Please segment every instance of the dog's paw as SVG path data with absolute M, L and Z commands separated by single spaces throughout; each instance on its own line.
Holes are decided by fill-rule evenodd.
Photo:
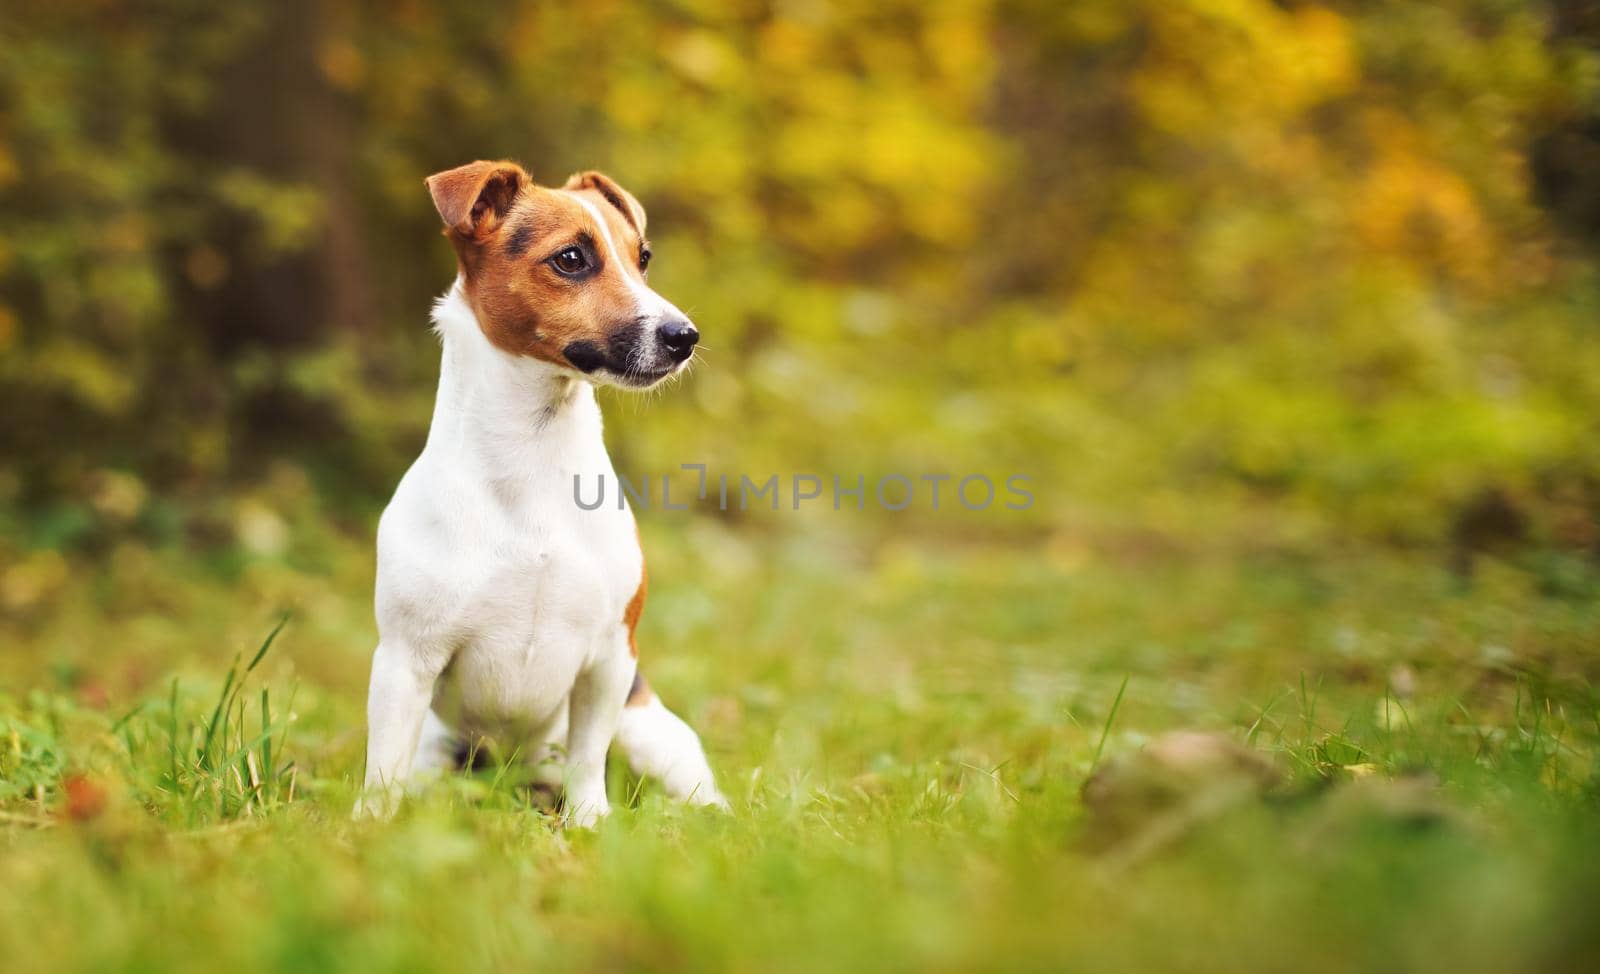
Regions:
M 573 801 L 569 795 L 563 818 L 563 827 L 591 830 L 597 828 L 601 820 L 610 814 L 609 803 L 603 798 L 596 800 Z
M 684 802 L 689 805 L 698 807 L 713 808 L 723 812 L 731 812 L 731 807 L 728 801 L 715 787 L 697 788 L 684 798 Z
M 397 810 L 400 798 L 399 794 L 391 789 L 375 789 L 364 792 L 357 800 L 353 808 L 351 817 L 353 821 L 384 820 L 391 818 Z

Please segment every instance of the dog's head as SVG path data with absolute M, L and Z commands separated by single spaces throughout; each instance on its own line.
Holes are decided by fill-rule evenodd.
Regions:
M 425 182 L 458 256 L 465 294 L 488 341 L 507 353 L 539 359 L 582 374 L 593 381 L 637 389 L 649 387 L 682 369 L 692 355 L 699 333 L 684 314 L 649 287 L 647 275 L 651 254 L 645 235 L 646 213 L 632 195 L 598 171 L 575 174 L 560 188 L 538 186 L 516 163 L 479 161 L 430 176 Z

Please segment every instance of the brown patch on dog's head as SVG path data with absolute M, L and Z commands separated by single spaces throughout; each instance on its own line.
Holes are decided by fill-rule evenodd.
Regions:
M 618 184 L 600 172 L 591 170 L 572 175 L 563 188 L 570 191 L 591 191 L 620 215 L 643 247 L 646 225 L 646 215 L 644 209 L 635 198 Z M 649 263 L 647 257 L 643 263 Z
M 679 311 L 649 288 L 646 275 L 650 254 L 645 238 L 645 213 L 635 197 L 598 172 L 578 173 L 559 189 L 537 186 L 515 162 L 479 162 L 430 176 L 426 183 L 456 251 L 468 301 L 488 341 L 507 353 L 539 359 L 595 377 L 610 375 L 626 386 L 647 386 L 677 370 L 692 352 L 695 330 Z

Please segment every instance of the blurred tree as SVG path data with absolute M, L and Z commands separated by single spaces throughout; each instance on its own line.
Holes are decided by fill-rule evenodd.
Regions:
M 112 3 L 19 4 L 0 24 L 0 508 L 90 511 L 111 470 L 192 513 L 285 462 L 309 469 L 332 504 L 370 512 L 419 443 L 435 367 L 423 311 L 451 274 L 421 177 L 473 157 L 515 156 L 547 182 L 589 165 L 609 169 L 650 207 L 662 287 L 703 322 L 707 362 L 688 389 L 653 406 L 654 438 L 618 433 L 624 461 L 668 468 L 687 457 L 741 471 L 1025 470 L 1050 486 L 1037 510 L 983 528 L 1106 525 L 1191 534 L 1257 536 L 1309 540 L 1344 534 L 1428 543 L 1481 535 L 1480 511 L 1503 505 L 1526 540 L 1592 547 L 1600 495 L 1593 187 L 1599 38 L 1591 4 L 1460 0 L 1431 4 L 1178 0 L 1065 4 L 1033 0 L 869 4 L 717 2 L 462 5 L 246 2 L 222 7 L 172 0 L 130 8 Z M 98 531 L 93 515 L 22 521 L 61 525 L 25 543 L 66 543 Z M 710 420 L 738 415 L 737 436 Z

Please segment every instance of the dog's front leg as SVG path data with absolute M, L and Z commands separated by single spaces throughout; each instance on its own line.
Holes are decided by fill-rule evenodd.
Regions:
M 364 792 L 355 809 L 356 816 L 388 816 L 395 810 L 404 785 L 410 774 L 420 735 L 432 698 L 439 670 L 430 665 L 426 657 L 407 646 L 391 642 L 382 642 L 374 653 L 368 700 L 368 745 Z
M 568 768 L 565 795 L 566 821 L 571 825 L 590 829 L 609 812 L 605 786 L 605 758 L 617 729 L 634 670 L 634 661 L 629 654 L 626 644 L 622 643 L 579 675 L 570 697 L 568 744 Z

